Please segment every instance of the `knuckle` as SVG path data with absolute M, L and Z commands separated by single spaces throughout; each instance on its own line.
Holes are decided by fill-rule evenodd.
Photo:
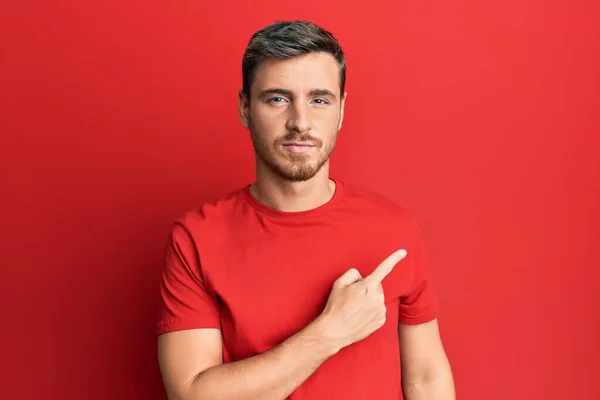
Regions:
M 356 268 L 352 268 L 348 270 L 347 270 L 345 274 L 346 277 L 357 277 L 359 276 L 359 272 Z
M 353 285 L 349 285 L 351 286 L 346 286 L 345 285 L 344 290 L 347 296 L 355 297 L 353 296 L 355 296 L 357 292 L 357 288 Z
M 382 288 L 381 285 L 378 285 L 377 287 L 373 289 L 374 293 L 375 293 L 379 295 L 383 296 L 383 292 L 384 293 Z

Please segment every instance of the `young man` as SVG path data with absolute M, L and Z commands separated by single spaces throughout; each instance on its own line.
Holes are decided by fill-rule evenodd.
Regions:
M 242 123 L 250 132 L 256 155 L 256 182 L 187 213 L 174 224 L 162 276 L 158 347 L 159 363 L 169 399 L 346 399 L 398 400 L 449 400 L 455 398 L 452 374 L 437 326 L 438 309 L 425 249 L 416 221 L 401 207 L 376 194 L 329 177 L 329 160 L 342 124 L 345 99 L 345 56 L 332 34 L 306 21 L 276 22 L 253 35 L 243 58 L 243 87 L 239 95 L 239 112 Z

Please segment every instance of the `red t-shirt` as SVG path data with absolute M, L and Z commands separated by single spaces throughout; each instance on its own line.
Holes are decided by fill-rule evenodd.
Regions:
M 282 212 L 268 207 L 256 200 L 247 186 L 190 212 L 174 223 L 161 281 L 158 333 L 195 328 L 218 328 L 222 330 L 224 363 L 246 358 L 268 351 L 306 326 L 321 313 L 325 306 L 334 281 L 350 268 L 357 268 L 364 278 L 389 255 L 399 248 L 405 248 L 408 254 L 383 281 L 387 310 L 387 323 L 367 338 L 343 349 L 324 363 L 291 395 L 289 399 L 359 399 L 396 400 L 401 399 L 398 323 L 421 324 L 437 317 L 438 308 L 425 248 L 417 224 L 407 211 L 382 196 L 336 180 L 336 190 L 332 200 L 317 208 L 301 212 Z

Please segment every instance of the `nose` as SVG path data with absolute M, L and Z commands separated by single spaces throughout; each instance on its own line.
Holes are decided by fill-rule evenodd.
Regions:
M 286 126 L 289 131 L 295 131 L 301 133 L 308 132 L 312 128 L 311 123 L 309 117 L 309 110 L 307 105 L 296 102 L 290 108 L 290 114 Z

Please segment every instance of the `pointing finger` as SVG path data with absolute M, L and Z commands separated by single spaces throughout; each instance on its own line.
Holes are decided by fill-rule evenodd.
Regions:
M 396 251 L 389 256 L 368 276 L 364 279 L 365 283 L 372 285 L 381 283 L 386 276 L 391 272 L 396 264 L 401 260 L 406 257 L 407 253 L 406 249 L 401 249 Z

